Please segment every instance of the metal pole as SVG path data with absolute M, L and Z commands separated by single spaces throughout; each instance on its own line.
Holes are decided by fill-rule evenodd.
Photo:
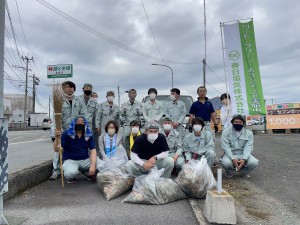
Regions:
M 203 86 L 206 87 L 206 61 L 207 60 L 203 59 Z
M 34 74 L 33 75 L 33 101 L 32 112 L 35 113 L 35 100 L 36 90 L 35 87 L 36 89 L 35 83 L 36 85 L 36 81 L 35 78 L 36 78 Z
M 159 66 L 163 66 L 169 68 L 171 71 L 171 75 L 172 77 L 171 76 L 172 82 L 172 89 L 173 87 L 173 71 L 171 67 L 167 65 L 163 64 L 153 64 L 151 65 Z
M 118 105 L 120 109 L 120 87 L 118 85 L 117 89 L 118 87 Z
M 50 117 L 50 110 L 51 98 L 49 94 L 49 96 L 49 119 Z
M 0 54 L 1 58 L 0 63 L 0 118 L 3 118 L 4 106 L 3 102 L 4 102 L 3 96 L 4 92 L 4 52 L 5 38 L 4 34 L 5 28 L 5 8 L 6 2 L 7 1 L 4 0 L 0 1 Z M 0 197 L 0 224 L 8 224 L 8 223 L 3 213 L 3 196 L 4 192 L 2 188 L 1 190 Z M 8 169 L 8 165 L 4 162 L 6 162 L 7 158 L 6 152 L 2 155 L 0 155 L 0 159 L 3 163 L 3 168 L 1 164 L 1 172 L 1 173 L 5 175 L 6 171 L 2 171 L 2 169 L 4 169 L 5 164 L 7 165 L 7 169 Z M 4 184 L 5 179 L 8 179 L 7 175 L 5 176 L 1 176 L 0 180 L 1 184 L 3 182 Z M 3 149 L 7 150 L 7 148 L 5 149 L 5 145 L 4 145 L 1 140 L 1 146 L 0 146 L 3 151 Z M 1 131 L 2 129 L 4 127 L 1 127 Z M 5 130 L 4 128 L 3 131 Z

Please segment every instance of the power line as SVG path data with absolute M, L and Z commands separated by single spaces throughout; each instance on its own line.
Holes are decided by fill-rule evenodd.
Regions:
M 15 71 L 6 58 L 4 58 L 5 61 L 11 69 L 21 81 L 22 81 L 22 80 Z
M 7 71 L 4 71 L 4 75 L 11 84 L 17 89 L 22 92 L 25 92 L 22 90 L 17 86 L 16 85 L 13 80 L 6 72 Z
M 225 83 L 225 81 L 218 76 L 212 69 L 210 66 L 208 66 L 207 62 L 206 64 L 207 68 L 217 77 L 220 81 Z
M 5 31 L 7 39 L 6 37 L 7 41 L 8 40 L 10 47 L 12 53 L 15 59 L 16 64 L 18 64 L 18 58 L 17 60 L 18 56 L 16 57 L 14 50 L 13 52 L 13 47 L 11 41 L 12 38 L 11 38 L 8 30 L 6 26 L 5 28 Z M 19 59 L 21 63 L 21 59 L 19 57 Z
M 24 39 L 28 50 L 28 54 L 30 52 L 29 49 L 25 34 L 22 23 L 21 17 L 19 11 L 17 0 L 15 0 L 17 10 L 19 19 L 21 26 Z
M 133 53 L 149 59 L 162 62 L 160 58 L 161 57 L 154 56 L 149 54 L 133 48 L 114 39 L 103 33 L 99 32 L 93 28 L 81 22 L 73 17 L 72 17 L 61 10 L 55 7 L 47 2 L 43 0 L 35 0 L 50 10 L 69 21 L 70 22 L 78 26 L 83 29 L 99 38 L 108 42 L 122 49 Z M 165 60 L 165 63 L 176 64 L 187 64 L 185 65 L 192 64 L 199 64 L 202 63 L 198 61 L 196 62 L 177 62 L 170 60 Z
M 161 53 L 160 49 L 159 49 L 157 41 L 151 25 L 150 21 L 148 16 L 144 5 L 143 0 L 141 0 L 142 5 L 147 19 L 150 29 L 156 45 L 158 52 L 161 58 L 162 62 L 164 62 L 164 60 Z

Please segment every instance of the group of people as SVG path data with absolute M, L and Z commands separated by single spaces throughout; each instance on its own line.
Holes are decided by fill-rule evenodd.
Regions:
M 146 173 L 154 166 L 165 169 L 163 176 L 170 177 L 172 173 L 176 175 L 184 164 L 192 159 L 199 160 L 203 154 L 211 168 L 214 164 L 216 156 L 215 149 L 215 139 L 214 135 L 218 130 L 218 123 L 213 106 L 206 96 L 207 91 L 204 86 L 197 88 L 198 100 L 194 102 L 189 110 L 189 121 L 186 126 L 190 132 L 186 135 L 183 123 L 187 113 L 186 106 L 180 99 L 180 90 L 176 88 L 170 89 L 170 101 L 164 104 L 156 99 L 157 90 L 153 88 L 148 89 L 149 101 L 142 103 L 136 100 L 137 93 L 135 89 L 128 90 L 129 100 L 119 108 L 114 102 L 115 95 L 113 91 L 108 91 L 106 97 L 108 101 L 98 104 L 96 100 L 92 84 L 83 84 L 83 96 L 73 96 L 77 86 L 71 81 L 67 81 L 62 84 L 64 96 L 62 112 L 62 131 L 56 131 L 56 138 L 53 145 L 56 153 L 53 162 L 54 170 L 50 179 L 55 180 L 60 176 L 58 156 L 59 147 L 57 142 L 60 138 L 63 151 L 63 171 L 68 183 L 76 182 L 76 175 L 81 173 L 90 179 L 94 179 L 97 169 L 97 164 L 102 160 L 110 159 L 115 153 L 117 148 L 122 145 L 125 149 L 129 160 L 126 165 L 127 172 L 137 176 Z M 225 107 L 221 116 L 224 127 L 222 134 L 222 146 L 224 153 L 220 160 L 221 164 L 225 171 L 227 177 L 232 177 L 235 170 L 239 171 L 243 177 L 248 177 L 250 172 L 257 166 L 258 160 L 251 155 L 253 148 L 253 133 L 245 128 L 245 118 L 241 115 L 231 115 L 230 110 L 229 94 L 222 94 L 221 99 Z M 119 136 L 120 116 L 126 119 L 123 127 L 123 137 Z M 141 116 L 145 121 L 145 130 L 141 126 Z M 212 131 L 211 120 L 214 125 Z

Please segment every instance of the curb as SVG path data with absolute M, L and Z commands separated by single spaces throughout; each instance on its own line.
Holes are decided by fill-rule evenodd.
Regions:
M 4 194 L 4 201 L 6 201 L 27 190 L 47 180 L 48 180 L 52 173 L 53 166 L 52 164 L 52 160 L 50 160 L 45 162 L 38 165 L 32 166 L 28 168 L 26 168 L 18 172 L 13 173 L 8 175 L 8 192 Z

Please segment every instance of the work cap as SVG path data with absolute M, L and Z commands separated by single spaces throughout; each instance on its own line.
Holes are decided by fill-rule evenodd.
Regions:
M 152 129 L 156 129 L 159 130 L 159 126 L 158 123 L 154 122 L 150 122 L 146 124 L 145 127 L 146 130 Z
M 82 88 L 89 87 L 93 88 L 93 85 L 90 83 L 86 83 L 82 86 L 84 87 Z
M 236 115 L 233 115 L 231 122 L 232 123 L 233 123 L 235 119 L 239 119 L 243 121 L 244 125 L 245 123 L 245 117 L 244 116 L 239 114 L 234 114 Z
M 166 121 L 168 121 L 172 122 L 172 119 L 168 117 L 165 117 L 162 121 L 162 123 Z

